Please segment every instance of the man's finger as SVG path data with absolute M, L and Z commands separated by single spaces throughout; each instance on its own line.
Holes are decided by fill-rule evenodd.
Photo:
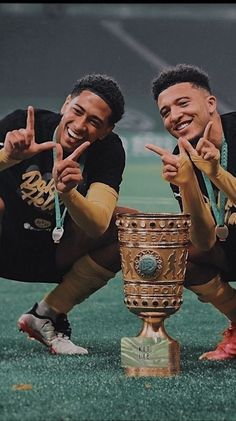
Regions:
M 178 143 L 179 149 L 181 154 L 186 154 L 187 151 L 190 155 L 197 155 L 197 153 L 196 151 L 188 140 L 184 138 L 179 138 Z
M 45 142 L 41 144 L 38 144 L 38 152 L 41 152 L 55 148 L 56 146 L 55 142 L 49 141 L 50 142 Z
M 156 153 L 161 157 L 168 152 L 169 151 L 167 151 L 164 149 L 160 147 L 153 144 L 146 144 L 145 147 L 150 150 Z
M 34 108 L 32 106 L 28 106 L 27 113 L 27 117 L 26 128 L 27 130 L 34 131 Z
M 209 139 L 210 132 L 213 122 L 211 121 L 209 121 L 206 126 L 203 134 L 203 138 Z
M 67 158 L 72 160 L 77 161 L 77 160 L 86 149 L 90 146 L 90 142 L 88 141 L 85 142 L 74 150 L 73 153 L 70 154 Z
M 179 138 L 178 141 L 179 153 L 182 155 L 186 155 L 185 145 L 184 140 L 186 139 L 182 138 Z
M 61 145 L 62 144 L 56 143 L 56 158 L 57 162 L 62 161 L 63 159 L 63 149 Z

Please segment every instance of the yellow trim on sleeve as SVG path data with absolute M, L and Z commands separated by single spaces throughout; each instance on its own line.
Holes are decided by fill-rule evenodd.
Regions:
M 221 166 L 218 160 L 212 160 L 208 161 L 198 156 L 193 155 L 191 158 L 194 163 L 199 170 L 203 171 L 220 191 L 224 192 L 227 197 L 231 200 L 234 205 L 236 204 L 236 177 L 235 177 Z
M 18 160 L 10 159 L 4 148 L 3 147 L 0 151 L 0 171 L 4 170 L 21 162 L 21 160 Z
M 103 234 L 108 227 L 118 199 L 118 193 L 111 187 L 103 183 L 96 182 L 91 184 L 86 196 L 81 195 L 75 188 L 67 193 L 60 193 L 59 195 L 67 208 L 69 213 L 76 224 L 90 236 L 95 238 Z
M 193 245 L 202 250 L 208 250 L 213 246 L 216 240 L 215 227 L 215 222 L 209 204 L 205 202 L 204 198 L 202 193 L 195 173 L 191 161 L 187 155 L 182 155 L 180 158 L 180 166 L 177 174 L 172 183 L 179 186 L 182 199 L 184 213 L 189 213 L 191 218 L 191 224 L 190 235 Z

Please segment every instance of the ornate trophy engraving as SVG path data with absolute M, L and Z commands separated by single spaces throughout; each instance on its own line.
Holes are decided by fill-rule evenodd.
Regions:
M 125 303 L 129 310 L 144 320 L 143 329 L 136 338 L 121 338 L 121 364 L 128 376 L 170 376 L 180 372 L 180 348 L 179 343 L 168 335 L 164 327 L 164 320 L 178 310 L 182 303 L 183 284 L 187 260 L 190 231 L 190 216 L 186 214 L 170 214 L 166 213 L 152 214 L 141 213 L 133 214 L 117 214 L 116 222 L 118 230 L 124 287 Z

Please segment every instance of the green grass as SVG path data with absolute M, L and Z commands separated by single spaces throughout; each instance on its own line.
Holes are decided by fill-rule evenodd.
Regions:
M 125 307 L 123 300 L 123 284 L 121 272 L 110 283 L 73 310 L 69 316 L 72 327 L 72 341 L 89 349 L 89 356 L 55 356 L 49 354 L 47 348 L 36 341 L 28 340 L 26 335 L 19 332 L 16 325 L 18 317 L 46 294 L 54 285 L 30 284 L 0 279 L 1 310 L 0 353 L 1 374 L 0 381 L 0 421 L 7 421 L 174 421 L 236 421 L 235 386 L 236 361 L 218 362 L 199 361 L 198 357 L 202 352 L 214 348 L 227 324 L 226 319 L 208 304 L 200 303 L 192 293 L 186 290 L 184 294 L 184 303 L 178 312 L 165 321 L 165 325 L 168 333 L 181 344 L 181 374 L 168 378 L 149 377 L 137 378 L 127 378 L 120 363 L 120 343 L 122 338 L 137 336 L 143 323 Z M 152 164 L 147 167 L 140 164 L 131 164 L 127 168 L 122 189 L 120 203 L 149 212 L 174 212 L 178 209 L 167 184 L 159 180 L 160 166 Z M 16 384 L 31 384 L 32 390 L 14 390 Z
M 231 421 L 236 420 L 234 393 L 235 381 L 235 361 L 221 362 L 198 361 L 198 357 L 203 351 L 213 348 L 226 324 L 226 320 L 209 305 L 200 303 L 191 292 L 184 291 L 184 303 L 179 311 L 165 322 L 167 332 L 181 343 L 181 374 L 168 378 L 127 378 L 120 364 L 120 342 L 122 337 L 136 336 L 143 323 L 123 305 L 123 288 L 121 276 L 117 276 L 108 286 L 99 291 L 71 312 L 70 319 L 73 330 L 73 340 L 83 346 L 88 347 L 89 356 L 54 356 L 49 354 L 47 348 L 36 341 L 28 340 L 25 334 L 19 333 L 16 324 L 16 319 L 51 287 L 40 284 L 29 284 L 12 281 L 2 280 L 0 284 L 2 303 L 1 356 L 1 387 L 0 420 L 5 421 L 23 420 L 28 421 L 96 421 L 126 420 L 191 421 Z M 13 384 L 32 384 L 32 390 L 13 390 Z
M 145 212 L 179 212 L 179 209 L 177 201 L 174 197 L 168 183 L 161 178 L 161 168 L 160 161 L 157 157 L 156 161 L 150 160 L 150 163 L 144 164 L 141 162 L 135 163 L 131 161 L 126 168 L 124 174 L 123 182 L 121 186 L 120 197 L 119 203 L 125 206 L 135 207 Z

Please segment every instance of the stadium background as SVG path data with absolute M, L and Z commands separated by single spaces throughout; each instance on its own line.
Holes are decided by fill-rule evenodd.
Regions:
M 116 130 L 123 139 L 127 154 L 127 164 L 119 202 L 150 212 L 173 212 L 179 210 L 166 184 L 160 179 L 160 161 L 143 147 L 149 141 L 172 150 L 175 141 L 165 133 L 150 91 L 151 81 L 164 66 L 184 62 L 203 67 L 211 77 L 213 91 L 218 97 L 220 113 L 236 110 L 236 58 L 235 51 L 236 29 L 236 5 L 228 3 L 179 4 L 127 3 L 114 4 L 92 3 L 35 3 L 1 3 L 0 8 L 0 50 L 1 54 L 0 117 L 17 108 L 24 108 L 28 105 L 58 111 L 76 79 L 87 73 L 105 73 L 114 77 L 120 84 L 126 99 L 126 113 Z M 123 305 L 122 279 L 120 273 L 114 281 L 73 311 L 70 317 L 75 338 L 90 349 L 90 356 L 85 359 L 74 357 L 51 357 L 39 343 L 29 343 L 17 332 L 16 321 L 19 315 L 49 290 L 43 285 L 18 283 L 1 280 L 2 328 L 0 339 L 1 371 L 0 390 L 1 395 L 0 414 L 2 421 L 24 420 L 85 421 L 155 420 L 226 421 L 236 420 L 235 402 L 232 398 L 235 375 L 235 362 L 219 363 L 197 362 L 198 355 L 206 349 L 214 346 L 219 334 L 226 324 L 226 320 L 206 304 L 201 304 L 186 290 L 182 309 L 167 322 L 168 330 L 182 345 L 182 374 L 172 379 L 126 379 L 120 366 L 120 339 L 124 336 L 136 336 L 141 324 Z M 32 384 L 32 390 L 16 391 L 14 384 Z

